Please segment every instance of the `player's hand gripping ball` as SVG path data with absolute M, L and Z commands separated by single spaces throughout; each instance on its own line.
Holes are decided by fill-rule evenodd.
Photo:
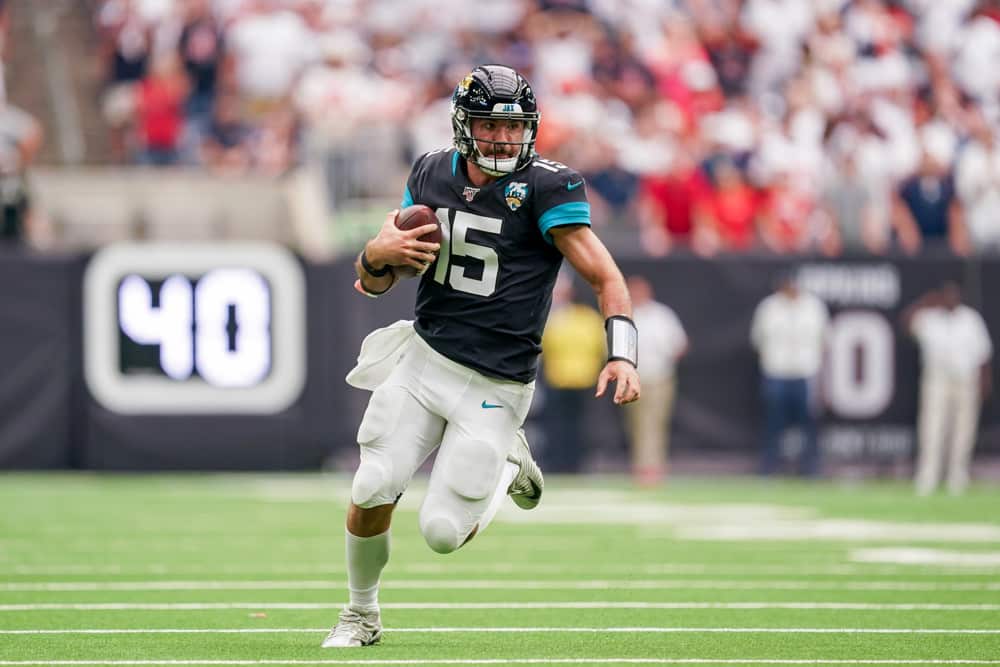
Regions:
M 415 204 L 400 210 L 395 220 L 395 226 L 402 231 L 417 228 L 429 224 L 436 224 L 436 229 L 417 238 L 418 241 L 441 244 L 442 236 L 440 223 L 433 209 L 425 205 Z M 393 266 L 394 273 L 401 278 L 410 278 L 424 273 L 411 266 Z

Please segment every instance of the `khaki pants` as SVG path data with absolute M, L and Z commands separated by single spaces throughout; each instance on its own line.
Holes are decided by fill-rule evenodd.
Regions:
M 676 381 L 674 377 L 665 379 L 643 380 L 641 400 L 624 406 L 625 424 L 629 440 L 632 473 L 641 478 L 652 480 L 664 476 L 667 471 L 667 456 L 669 449 L 669 430 L 676 390 Z
M 915 484 L 918 494 L 932 493 L 942 479 L 942 467 L 947 466 L 945 475 L 949 492 L 957 494 L 962 492 L 968 484 L 972 455 L 977 435 L 980 406 L 979 386 L 976 379 L 961 381 L 942 378 L 924 376 L 921 386 L 920 408 L 918 419 L 918 453 Z

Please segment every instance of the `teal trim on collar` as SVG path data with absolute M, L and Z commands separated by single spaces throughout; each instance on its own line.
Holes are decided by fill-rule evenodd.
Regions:
M 414 204 L 414 201 L 412 195 L 407 186 L 405 187 L 403 197 L 400 204 L 400 209 L 406 208 Z
M 588 202 L 568 202 L 553 207 L 543 213 L 538 222 L 539 229 L 548 243 L 553 243 L 550 232 L 553 227 L 569 225 L 591 225 L 590 214 L 590 206 Z
M 453 177 L 457 174 L 458 161 L 460 156 L 457 150 L 453 153 L 451 168 Z

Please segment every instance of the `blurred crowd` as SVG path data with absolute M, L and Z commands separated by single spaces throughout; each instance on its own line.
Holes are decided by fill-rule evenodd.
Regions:
M 360 156 L 376 165 L 363 178 L 387 180 L 383 192 L 400 188 L 398 173 L 419 153 L 451 143 L 448 102 L 453 87 L 474 64 L 498 61 L 521 70 L 535 87 L 543 114 L 537 149 L 547 157 L 567 163 L 585 174 L 596 220 L 638 225 L 645 252 L 659 256 L 681 247 L 704 255 L 758 249 L 780 252 L 862 253 L 917 252 L 936 245 L 962 255 L 1000 250 L 1000 67 L 1000 0 L 513 0 L 472 4 L 459 0 L 93 0 L 108 76 L 103 112 L 115 135 L 119 159 L 155 165 L 201 164 L 214 171 L 282 173 L 307 156 Z

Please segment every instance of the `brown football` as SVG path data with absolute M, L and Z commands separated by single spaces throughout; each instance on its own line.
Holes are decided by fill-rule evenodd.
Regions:
M 419 237 L 418 240 L 426 242 L 441 243 L 442 237 L 440 223 L 433 209 L 425 205 L 415 204 L 400 210 L 396 217 L 395 224 L 398 229 L 405 230 L 417 228 L 429 224 L 435 224 L 436 228 L 432 231 Z M 410 266 L 394 266 L 395 273 L 401 277 L 413 277 L 417 275 L 417 270 Z

